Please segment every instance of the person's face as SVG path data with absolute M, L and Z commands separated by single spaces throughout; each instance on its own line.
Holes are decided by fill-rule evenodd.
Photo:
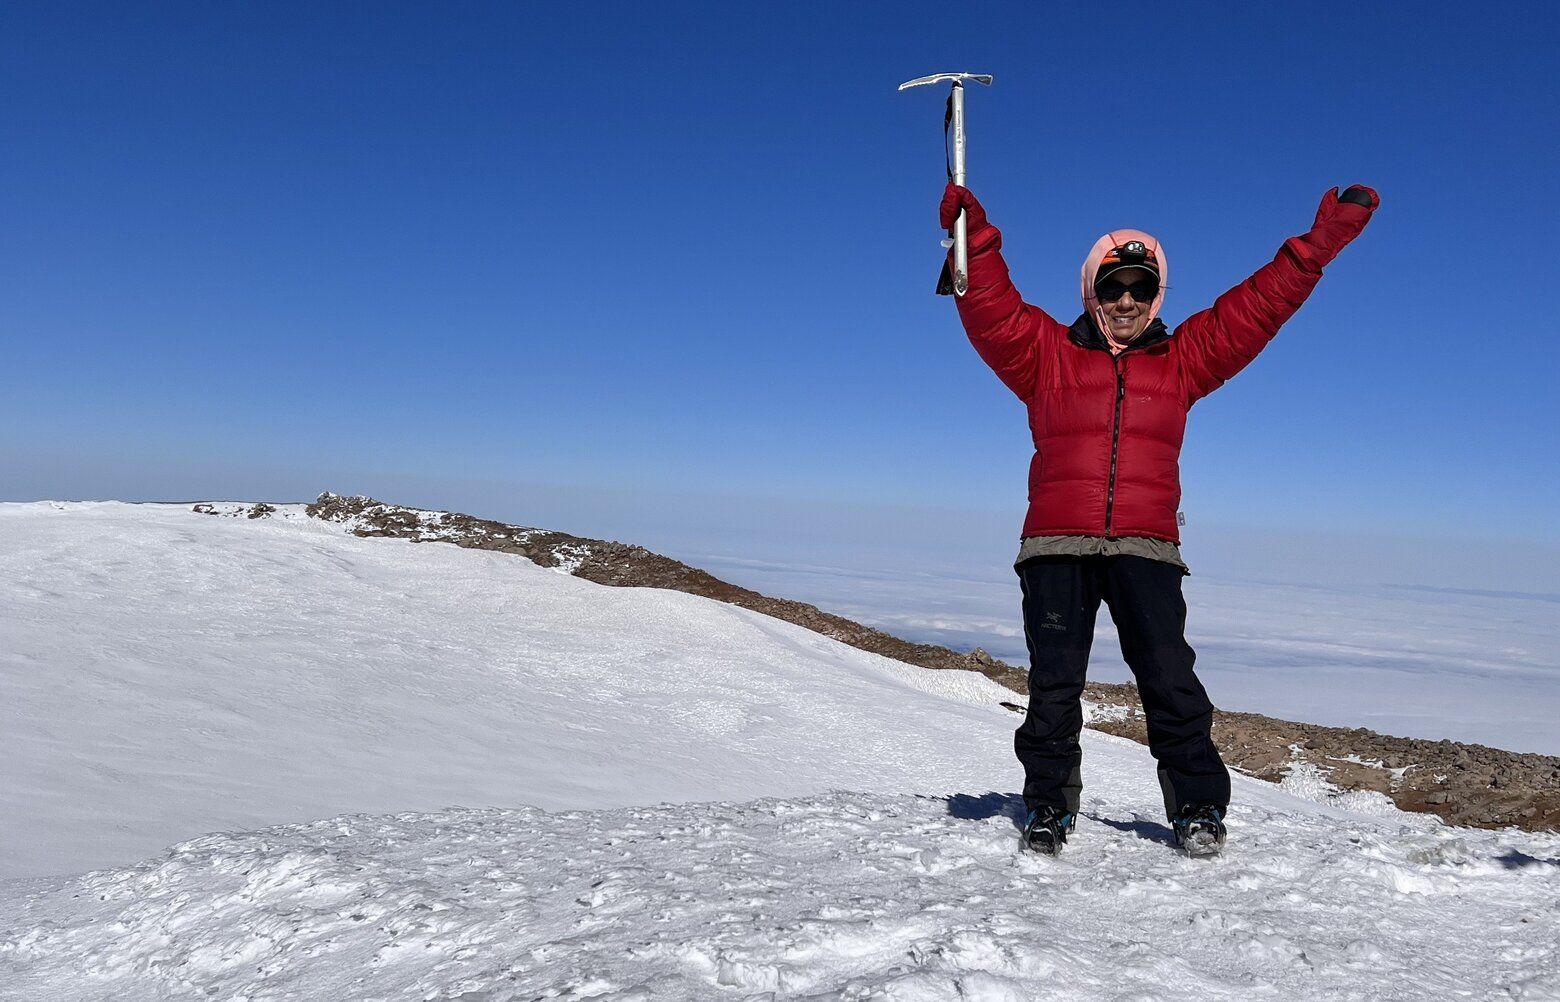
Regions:
M 1153 274 L 1143 269 L 1129 268 L 1112 273 L 1101 286 L 1097 286 L 1096 290 L 1110 333 L 1116 341 L 1125 344 L 1137 338 L 1150 322 L 1149 311 L 1154 297 L 1150 294 L 1142 300 L 1136 299 L 1130 289 L 1122 292 L 1118 299 L 1108 300 L 1105 293 L 1119 291 L 1121 287 L 1143 282 L 1154 282 Z

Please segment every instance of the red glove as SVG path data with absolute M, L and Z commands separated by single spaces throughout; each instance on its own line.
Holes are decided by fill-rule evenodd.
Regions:
M 1362 185 L 1353 185 L 1340 197 L 1338 189 L 1334 187 L 1324 194 L 1311 230 L 1300 239 L 1312 247 L 1326 260 L 1331 260 L 1351 241 L 1361 233 L 1381 201 L 1373 189 Z
M 945 229 L 951 230 L 961 207 L 966 211 L 966 233 L 971 236 L 990 225 L 984 209 L 974 195 L 966 188 L 949 183 L 946 187 L 939 211 L 940 226 Z

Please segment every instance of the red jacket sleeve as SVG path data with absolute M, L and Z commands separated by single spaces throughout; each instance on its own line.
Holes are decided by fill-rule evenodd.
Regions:
M 1364 228 L 1372 210 L 1355 205 L 1338 205 L 1334 191 L 1324 200 L 1323 208 L 1310 232 L 1285 241 L 1274 260 L 1217 299 L 1212 307 L 1188 318 L 1176 331 L 1177 353 L 1190 401 L 1196 401 L 1216 389 L 1250 363 L 1305 301 L 1321 277 L 1322 269 Z
M 1024 302 L 1012 282 L 1001 252 L 1001 232 L 989 224 L 970 236 L 968 290 L 963 297 L 955 297 L 959 314 L 973 347 L 1000 378 L 1027 405 L 1033 398 L 1041 369 L 1065 334 L 1065 328 L 1039 308 Z

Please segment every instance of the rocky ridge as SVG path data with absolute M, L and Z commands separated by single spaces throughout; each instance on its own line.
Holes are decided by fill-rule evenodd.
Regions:
M 402 538 L 420 542 L 448 542 L 461 547 L 512 553 L 524 556 L 543 567 L 554 568 L 602 585 L 671 589 L 723 601 L 779 618 L 855 647 L 928 668 L 975 670 L 1011 686 L 1012 668 L 979 652 L 961 654 L 939 646 L 912 643 L 798 601 L 774 598 L 725 582 L 706 572 L 635 545 L 574 536 L 566 533 L 511 525 L 458 513 L 426 511 L 385 504 L 363 496 L 348 497 L 327 493 L 305 509 L 311 517 L 343 524 L 358 536 Z
M 1339 728 L 1282 720 L 1258 714 L 1216 710 L 1213 736 L 1229 765 L 1249 775 L 1276 782 L 1307 768 L 1341 791 L 1373 791 L 1389 797 L 1401 809 L 1436 814 L 1448 823 L 1488 828 L 1560 829 L 1560 757 L 1506 751 L 1463 742 L 1392 737 L 1361 728 Z M 797 601 L 765 596 L 639 546 L 502 523 L 458 513 L 429 511 L 386 504 L 367 497 L 325 493 L 305 509 L 310 517 L 341 524 L 354 535 L 450 543 L 462 547 L 512 553 L 547 567 L 604 585 L 667 588 L 731 603 L 799 625 L 857 648 L 931 669 L 977 671 L 1021 695 L 1027 692 L 1026 672 L 976 649 L 968 653 L 907 641 Z M 1133 685 L 1089 683 L 1089 727 L 1146 743 L 1146 730 L 1138 692 Z M 198 505 L 195 510 L 240 517 L 267 517 L 270 506 L 220 510 Z M 1003 705 L 1022 713 L 1018 702 Z

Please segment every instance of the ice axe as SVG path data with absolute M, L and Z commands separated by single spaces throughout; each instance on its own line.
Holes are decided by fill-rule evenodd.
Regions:
M 948 165 L 948 180 L 961 187 L 966 185 L 966 146 L 964 122 L 964 80 L 972 80 L 989 87 L 993 79 L 991 75 L 959 72 L 933 74 L 900 84 L 897 90 L 902 91 L 915 87 L 947 81 L 951 83 L 944 119 L 946 153 L 951 128 L 951 161 Z M 954 257 L 951 281 L 946 266 L 939 280 L 937 291 L 940 295 L 954 294 L 962 296 L 968 289 L 968 249 L 965 211 L 961 209 L 955 221 L 952 231 Z

